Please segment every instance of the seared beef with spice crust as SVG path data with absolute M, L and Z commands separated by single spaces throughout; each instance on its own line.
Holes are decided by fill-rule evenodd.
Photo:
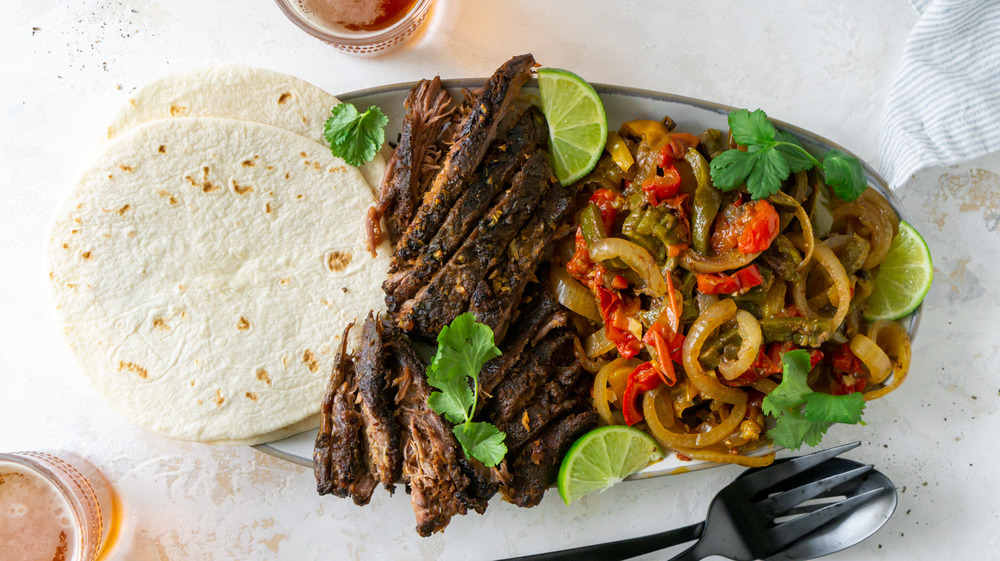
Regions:
M 382 328 L 381 322 L 370 313 L 363 326 L 361 350 L 356 364 L 357 380 L 361 402 L 361 411 L 365 434 L 367 438 L 369 468 L 378 481 L 390 492 L 394 491 L 394 485 L 400 478 L 401 452 L 399 437 L 399 428 L 395 421 L 390 384 L 389 373 L 385 365 L 383 353 Z
M 553 378 L 553 366 L 574 363 L 573 350 L 573 336 L 565 330 L 557 330 L 536 345 L 524 351 L 515 366 L 508 370 L 508 374 L 495 391 L 492 398 L 484 408 L 483 413 L 493 423 L 498 426 L 512 420 L 520 421 L 520 414 L 526 409 L 541 387 Z
M 417 532 L 425 537 L 444 529 L 454 515 L 467 513 L 471 499 L 464 493 L 471 482 L 461 468 L 462 451 L 452 432 L 452 425 L 429 408 L 427 399 L 432 390 L 427 384 L 424 365 L 414 350 L 400 337 L 392 335 L 387 346 L 397 374 L 394 384 L 397 388 L 398 420 L 404 434 L 402 475 L 408 486 L 417 523 Z
M 528 443 L 514 459 L 508 458 L 510 482 L 502 487 L 502 492 L 505 500 L 521 507 L 533 507 L 540 503 L 546 489 L 555 480 L 561 460 L 574 441 L 585 432 L 597 426 L 599 417 L 592 407 L 586 406 L 552 424 L 536 439 Z
M 466 103 L 456 105 L 437 79 L 422 82 L 408 94 L 402 133 L 376 204 L 369 213 L 369 235 L 373 248 L 383 234 L 378 227 L 382 217 L 395 244 L 390 277 L 383 285 L 390 313 L 382 320 L 369 314 L 363 328 L 362 344 L 356 355 L 349 355 L 343 341 L 323 404 L 321 427 L 314 454 L 318 491 L 367 503 L 378 481 L 391 491 L 399 481 L 406 483 L 421 537 L 443 530 L 453 516 L 473 510 L 482 513 L 502 485 L 505 499 L 521 506 L 537 505 L 567 448 L 578 435 L 597 423 L 589 392 L 592 381 L 575 357 L 579 338 L 568 326 L 568 316 L 544 283 L 548 268 L 540 263 L 550 255 L 553 236 L 568 220 L 576 193 L 570 188 L 554 187 L 548 154 L 542 149 L 548 129 L 538 108 L 528 108 L 496 142 L 497 130 L 535 63 L 530 54 L 505 63 L 474 98 L 466 93 Z M 488 362 L 479 375 L 480 397 L 474 419 L 489 422 L 505 433 L 506 457 L 495 469 L 465 455 L 453 432 L 454 425 L 430 408 L 425 364 L 410 340 L 434 341 L 441 330 L 466 309 L 492 329 L 503 355 Z
M 440 77 L 429 80 L 421 80 L 407 95 L 404 102 L 405 113 L 399 143 L 388 163 L 376 204 L 370 208 L 367 221 L 369 250 L 373 254 L 384 238 L 379 221 L 384 215 L 390 243 L 396 244 L 411 220 L 422 193 L 421 186 L 425 158 L 433 153 L 432 149 L 441 137 L 442 131 L 454 109 L 450 95 L 441 86 Z
M 505 188 L 516 171 L 520 169 L 527 157 L 546 141 L 547 130 L 544 118 L 538 108 L 532 107 L 525 111 L 504 137 L 494 142 L 466 191 L 459 198 L 430 243 L 420 252 L 411 265 L 393 273 L 383 284 L 387 306 L 390 312 L 396 312 L 404 302 L 412 297 L 451 256 L 475 226 L 479 218 L 490 206 L 495 196 Z
M 362 420 L 357 403 L 357 390 L 353 357 L 347 353 L 347 336 L 354 324 L 350 323 L 344 331 L 340 348 L 334 362 L 334 367 L 321 408 L 321 422 L 315 445 L 313 457 L 319 495 L 332 494 L 342 498 L 351 497 L 356 505 L 368 504 L 376 483 L 366 465 L 367 449 L 362 428 Z
M 391 267 L 393 271 L 401 269 L 413 262 L 419 253 L 433 238 L 458 198 L 464 191 L 496 134 L 497 128 L 523 85 L 529 78 L 535 62 L 530 53 L 513 58 L 500 67 L 489 80 L 472 105 L 471 110 L 462 122 L 442 165 L 414 218 L 395 247 Z
M 532 278 L 542 258 L 550 248 L 553 234 L 572 211 L 574 193 L 572 189 L 558 187 L 551 190 L 549 197 L 514 238 L 495 268 L 486 278 L 478 283 L 472 295 L 469 311 L 475 314 L 478 321 L 487 325 L 492 329 L 497 343 L 504 340 L 511 317 L 527 284 Z
M 466 309 L 473 290 L 495 264 L 506 247 L 528 219 L 537 204 L 548 193 L 551 170 L 546 152 L 536 152 L 528 160 L 514 178 L 510 187 L 480 220 L 477 226 L 450 260 L 417 295 L 398 312 L 398 325 L 412 336 L 432 341 L 440 330 Z
M 493 359 L 486 363 L 480 375 L 480 390 L 487 400 L 493 395 L 496 387 L 504 380 L 520 358 L 523 351 L 534 343 L 541 329 L 550 322 L 553 317 L 560 313 L 565 318 L 565 311 L 546 287 L 542 287 L 522 299 L 520 314 L 512 327 L 511 333 L 502 344 L 498 345 L 502 352 L 501 356 Z M 481 405 L 485 399 L 481 397 Z

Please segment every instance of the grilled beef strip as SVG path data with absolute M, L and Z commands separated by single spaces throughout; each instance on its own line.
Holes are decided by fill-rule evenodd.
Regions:
M 567 349 L 572 349 L 572 336 L 564 330 L 558 330 L 544 340 L 526 350 L 515 365 L 509 369 L 507 375 L 494 391 L 493 398 L 484 405 L 482 413 L 488 420 L 496 425 L 514 419 L 520 422 L 520 414 L 527 408 L 530 401 L 537 392 L 550 378 L 550 365 L 568 363 L 564 359 Z
M 441 167 L 414 218 L 396 245 L 390 270 L 399 270 L 410 264 L 436 233 L 457 199 L 461 195 L 478 166 L 495 135 L 499 124 L 523 85 L 529 79 L 535 60 L 530 54 L 515 57 L 503 64 L 491 77 L 473 104 L 471 110 L 463 121 Z
M 583 407 L 553 423 L 536 439 L 527 444 L 511 463 L 509 484 L 503 486 L 502 491 L 505 500 L 520 507 L 532 507 L 539 504 L 549 484 L 554 481 L 562 458 L 575 440 L 585 432 L 597 426 L 600 416 L 590 407 Z
M 426 381 L 425 367 L 419 356 L 393 329 L 389 334 L 388 348 L 398 373 L 395 384 L 397 388 L 398 420 L 403 429 L 404 436 L 402 473 L 410 491 L 411 503 L 416 517 L 418 534 L 425 537 L 444 529 L 454 515 L 466 513 L 470 505 L 479 506 L 479 502 L 470 498 L 465 492 L 471 482 L 462 467 L 462 452 L 452 432 L 452 425 L 430 409 L 426 401 L 432 390 Z M 485 500 L 480 508 L 485 508 Z
M 353 322 L 346 327 L 321 407 L 321 422 L 314 449 L 314 468 L 319 495 L 330 494 L 343 498 L 350 496 L 358 506 L 368 504 L 376 484 L 366 464 L 367 449 L 362 430 L 362 420 L 357 403 L 357 389 L 353 358 L 347 351 L 348 334 L 353 326 Z
M 472 179 L 469 186 L 452 207 L 440 229 L 431 241 L 416 257 L 412 265 L 391 274 L 383 285 L 388 311 L 394 312 L 420 288 L 451 256 L 476 224 L 479 218 L 489 207 L 494 198 L 508 183 L 514 174 L 523 164 L 527 154 L 533 153 L 538 146 L 544 143 L 547 135 L 547 125 L 539 109 L 532 107 L 525 111 L 504 136 L 493 143 L 481 166 Z
M 477 284 L 495 264 L 506 247 L 527 220 L 541 198 L 547 195 L 551 170 L 546 152 L 538 151 L 533 154 L 514 178 L 511 186 L 500 198 L 498 203 L 481 218 L 476 228 L 447 263 L 398 313 L 399 326 L 415 337 L 431 340 L 448 324 L 466 309 L 469 297 Z
M 572 211 L 574 195 L 570 189 L 554 188 L 545 204 L 537 209 L 530 221 L 520 230 L 494 270 L 482 281 L 478 283 L 471 297 L 469 310 L 474 313 L 478 321 L 487 325 L 493 330 L 496 342 L 504 339 L 512 314 L 521 298 L 528 281 L 533 278 L 540 261 L 550 247 L 552 237 L 558 227 Z
M 528 406 L 518 412 L 510 419 L 493 421 L 497 427 L 506 433 L 505 443 L 509 450 L 517 451 L 524 445 L 536 437 L 554 420 L 568 412 L 582 406 L 588 406 L 591 402 L 589 391 L 591 384 L 586 380 L 585 371 L 579 364 L 550 368 L 549 378 L 530 398 Z
M 409 91 L 404 101 L 405 113 L 398 145 L 388 163 L 379 193 L 378 201 L 369 209 L 367 224 L 369 249 L 373 256 L 385 235 L 381 230 L 380 219 L 384 214 L 390 242 L 394 244 L 399 240 L 413 216 L 415 206 L 419 199 L 425 159 L 438 141 L 454 109 L 450 95 L 442 88 L 440 78 L 436 77 L 431 80 L 422 80 Z
M 392 494 L 395 488 L 394 484 L 399 480 L 402 457 L 400 445 L 400 431 L 395 420 L 388 369 L 385 364 L 381 322 L 369 314 L 363 326 L 361 349 L 356 367 L 358 388 L 361 400 L 361 411 L 364 430 L 367 440 L 369 469 L 379 482 Z
M 535 292 L 522 298 L 519 316 L 512 326 L 511 335 L 500 346 L 502 354 L 486 363 L 479 377 L 480 387 L 480 407 L 494 394 L 494 390 L 505 380 L 510 370 L 517 364 L 526 348 L 534 345 L 536 335 L 557 313 L 566 316 L 560 305 L 547 287 L 542 286 Z

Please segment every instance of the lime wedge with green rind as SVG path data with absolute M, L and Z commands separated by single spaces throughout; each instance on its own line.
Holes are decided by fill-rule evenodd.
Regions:
M 627 476 L 640 470 L 663 457 L 662 449 L 651 436 L 637 429 L 625 426 L 613 425 L 595 429 L 581 436 L 571 447 L 562 461 L 558 475 L 557 484 L 559 493 L 565 503 L 569 504 L 590 493 L 606 489 L 621 481 Z
M 583 177 L 593 169 L 602 154 L 607 138 L 607 120 L 602 101 L 591 85 L 572 72 L 553 68 L 542 68 L 537 71 L 542 113 L 546 116 L 549 130 L 549 147 L 552 155 L 555 174 L 561 185 L 569 185 Z
M 879 267 L 874 278 L 875 288 L 867 300 L 863 318 L 870 322 L 881 319 L 894 320 L 901 319 L 915 310 L 923 300 L 931 285 L 933 274 L 932 258 L 927 244 L 916 230 L 910 224 L 900 221 L 898 233 L 893 237 L 887 257 Z

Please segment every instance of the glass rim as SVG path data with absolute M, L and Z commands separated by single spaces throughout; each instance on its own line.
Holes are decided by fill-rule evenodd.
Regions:
M 86 561 L 94 558 L 100 539 L 95 544 L 91 532 L 91 523 L 86 511 L 88 506 L 63 479 L 58 470 L 72 469 L 80 479 L 86 482 L 86 478 L 71 465 L 55 457 L 43 452 L 13 452 L 11 453 L 0 453 L 0 461 L 14 464 L 22 467 L 37 475 L 54 487 L 56 491 L 68 504 L 72 513 L 77 536 L 78 559 Z M 50 458 L 58 460 L 58 464 L 54 462 L 47 466 Z M 66 474 L 66 478 L 72 480 L 71 474 Z M 40 453 L 44 457 L 37 457 Z M 89 489 L 92 494 L 94 489 Z
M 428 9 L 433 0 L 416 0 L 408 12 L 400 19 L 385 29 L 362 34 L 338 34 L 318 27 L 305 20 L 290 4 L 295 0 L 275 0 L 282 13 L 295 25 L 310 35 L 325 42 L 335 45 L 349 47 L 364 47 L 392 40 L 402 33 L 406 33 L 412 23 Z

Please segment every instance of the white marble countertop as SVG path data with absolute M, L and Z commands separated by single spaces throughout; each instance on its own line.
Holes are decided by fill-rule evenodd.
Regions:
M 765 108 L 769 115 L 820 133 L 875 162 L 880 116 L 906 38 L 918 15 L 906 0 L 720 2 L 567 0 L 468 1 L 439 0 L 422 35 L 394 54 L 374 59 L 351 58 L 309 37 L 284 20 L 271 0 L 5 0 L 0 26 L 0 254 L 0 450 L 71 449 L 87 457 L 111 478 L 125 507 L 121 537 L 110 557 L 117 560 L 312 559 L 490 559 L 642 534 L 700 520 L 713 494 L 739 472 L 730 467 L 623 485 L 566 508 L 553 492 L 535 509 L 525 510 L 494 500 L 486 514 L 456 518 L 443 536 L 417 538 L 407 495 L 378 493 L 367 508 L 316 494 L 311 472 L 247 448 L 217 448 L 169 441 L 140 431 L 118 417 L 85 382 L 61 339 L 50 310 L 44 245 L 48 220 L 116 104 L 135 86 L 168 70 L 208 62 L 237 62 L 295 74 L 334 93 L 431 76 L 485 76 L 512 54 L 531 51 L 544 64 L 572 69 L 589 80 L 670 92 L 740 106 Z M 1000 157 L 994 156 L 957 167 L 924 171 L 898 190 L 915 226 L 925 235 L 935 257 L 936 279 L 927 300 L 909 381 L 897 393 L 870 406 L 865 427 L 835 428 L 827 438 L 829 444 L 859 439 L 865 444 L 848 456 L 876 465 L 899 485 L 899 508 L 886 527 L 868 541 L 830 559 L 987 559 L 1000 550 L 1000 446 L 996 434 L 1000 416 L 1000 323 L 997 319 L 1000 265 Z

